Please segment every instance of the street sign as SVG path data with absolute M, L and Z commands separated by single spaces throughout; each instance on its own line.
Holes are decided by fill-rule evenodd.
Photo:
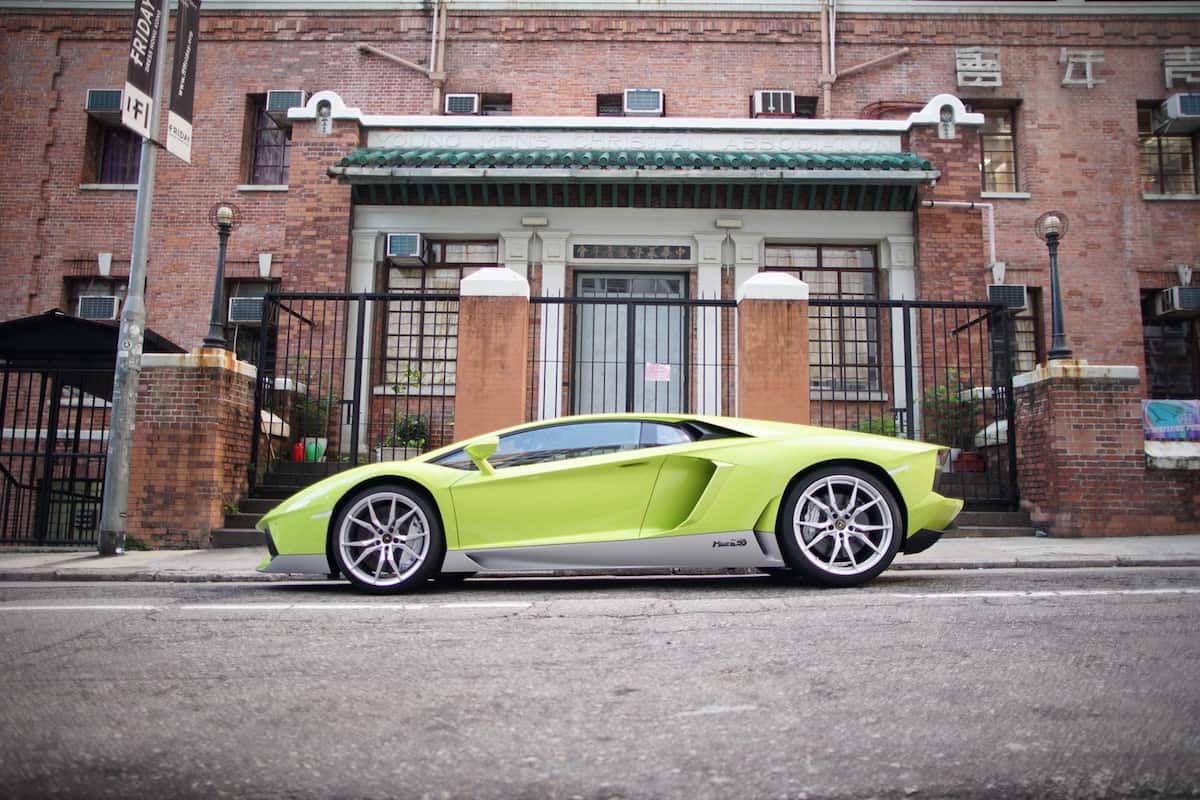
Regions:
M 167 129 L 167 148 L 169 152 L 186 162 L 191 163 L 192 120 L 199 27 L 199 14 L 200 0 L 178 0 L 178 6 L 172 86 Z
M 158 56 L 160 27 L 165 23 L 165 4 L 155 0 L 136 0 L 134 7 L 133 28 L 130 43 L 127 76 L 122 98 L 122 124 L 145 138 L 152 138 L 150 126 L 154 101 L 155 89 L 153 80 L 155 63 Z

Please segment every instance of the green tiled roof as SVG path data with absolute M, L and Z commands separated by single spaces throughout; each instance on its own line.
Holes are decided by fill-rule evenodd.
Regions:
M 460 169 L 527 168 L 621 170 L 778 170 L 927 171 L 932 169 L 931 163 L 911 153 L 857 154 L 690 152 L 627 150 L 476 150 L 358 148 L 337 164 L 343 168 L 387 169 L 392 168 L 455 168 Z

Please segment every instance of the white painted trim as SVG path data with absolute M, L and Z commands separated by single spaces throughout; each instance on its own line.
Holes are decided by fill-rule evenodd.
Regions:
M 138 184 L 134 184 L 79 184 L 79 191 L 137 191 Z
M 981 192 L 981 198 L 986 200 L 989 199 L 1003 199 L 1026 200 L 1033 198 L 1030 192 Z
M 939 94 L 930 100 L 921 111 L 909 115 L 907 122 L 907 128 L 916 125 L 936 125 L 940 123 L 940 112 L 943 107 L 948 105 L 954 110 L 954 117 L 953 121 L 955 125 L 982 126 L 986 120 L 982 113 L 969 113 L 962 101 L 954 95 L 948 94 Z
M 236 187 L 236 191 L 246 193 L 287 192 L 289 188 L 288 184 L 264 184 L 260 185 L 250 184 L 243 184 Z
M 530 292 L 528 281 L 518 273 L 507 267 L 494 267 L 481 269 L 463 278 L 460 284 L 460 297 L 523 297 L 528 300 Z
M 737 291 L 737 302 L 740 303 L 745 300 L 809 300 L 809 288 L 807 283 L 789 274 L 782 272 L 760 272 L 747 280 Z
M 1095 16 L 1142 15 L 1146 16 L 1185 15 L 1200 13 L 1200 2 L 1158 3 L 1133 0 L 1084 5 L 1080 0 L 1045 0 L 1016 3 L 999 3 L 989 0 L 839 0 L 838 13 L 937 15 L 969 13 L 1003 16 Z M 408 11 L 426 11 L 427 4 L 418 0 L 204 0 L 205 12 L 233 11 L 283 12 L 288 11 L 318 11 L 332 13 L 355 11 L 372 11 L 394 13 Z M 454 9 L 458 11 L 509 12 L 578 10 L 610 13 L 627 12 L 647 12 L 647 0 L 472 0 L 455 0 Z M 763 13 L 819 13 L 823 0 L 656 0 L 651 7 L 654 12 Z M 63 10 L 89 11 L 112 10 L 128 11 L 129 0 L 0 0 L 0 9 Z
M 257 368 L 252 364 L 238 360 L 231 351 L 218 348 L 203 348 L 189 353 L 145 353 L 142 357 L 142 369 L 167 368 L 214 368 L 225 369 L 253 379 L 257 377 Z
M 473 130 L 506 130 L 547 129 L 556 130 L 717 132 L 721 131 L 811 133 L 842 131 L 882 134 L 903 133 L 910 128 L 906 120 L 822 119 L 793 118 L 627 117 L 572 116 L 360 115 L 364 127 L 442 130 L 468 129 Z M 291 109 L 289 116 L 298 113 L 299 109 Z
M 1175 194 L 1162 194 L 1142 193 L 1141 197 L 1145 201 L 1155 202 L 1188 201 L 1193 202 L 1200 201 L 1200 194 L 1187 194 L 1183 193 Z
M 940 170 L 808 170 L 658 169 L 632 169 L 613 167 L 566 169 L 512 167 L 474 168 L 393 168 L 331 167 L 328 173 L 347 177 L 398 178 L 477 180 L 497 179 L 504 180 L 529 179 L 547 181 L 563 181 L 570 180 L 612 182 L 671 182 L 690 181 L 719 182 L 752 180 L 826 184 L 832 182 L 881 185 L 902 185 L 927 182 L 941 176 Z

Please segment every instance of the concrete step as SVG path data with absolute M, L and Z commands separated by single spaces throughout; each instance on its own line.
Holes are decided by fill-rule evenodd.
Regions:
M 211 533 L 210 545 L 214 548 L 225 548 L 255 546 L 262 546 L 266 554 L 266 541 L 264 533 L 251 529 L 216 528 Z
M 1009 538 L 1014 537 L 1030 537 L 1035 536 L 1035 530 L 1031 527 L 983 526 L 961 526 L 948 530 L 943 534 L 943 538 L 978 538 L 1001 537 Z
M 965 510 L 958 515 L 955 521 L 961 526 L 1003 526 L 1032 527 L 1030 518 L 1027 512 L 977 511 Z
M 278 504 L 278 500 L 274 498 L 246 497 L 238 501 L 239 512 L 244 513 L 261 515 L 265 514 L 274 508 Z
M 229 529 L 253 529 L 262 516 L 262 513 L 250 513 L 243 511 L 238 511 L 240 513 L 226 514 L 224 518 L 224 528 Z

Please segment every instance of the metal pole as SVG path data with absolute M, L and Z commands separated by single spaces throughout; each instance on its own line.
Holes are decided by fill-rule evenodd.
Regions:
M 1059 232 L 1046 232 L 1046 241 L 1049 253 L 1051 272 L 1051 305 L 1052 327 L 1052 345 L 1047 355 L 1048 360 L 1072 359 L 1072 351 L 1067 347 L 1064 330 L 1057 256 L 1059 240 Z
M 224 292 L 224 273 L 227 245 L 232 225 L 232 213 L 228 207 L 223 206 L 217 211 L 219 247 L 217 266 L 211 312 L 209 332 L 203 341 L 203 347 L 228 349 L 228 345 L 221 322 L 222 303 Z
M 121 315 L 110 420 L 98 551 L 100 555 L 116 555 L 124 552 L 132 440 L 145 327 L 144 289 L 157 151 L 157 144 L 149 137 L 142 142 L 130 271 L 126 298 Z M 167 40 L 169 2 L 161 0 L 161 24 L 152 80 L 154 88 L 150 124 L 151 134 L 158 134 L 162 93 L 162 73 Z

